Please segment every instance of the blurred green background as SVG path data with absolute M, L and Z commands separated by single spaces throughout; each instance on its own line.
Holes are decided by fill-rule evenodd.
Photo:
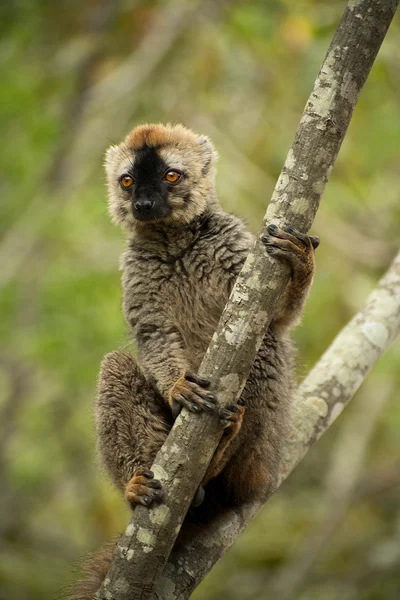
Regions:
M 218 185 L 222 206 L 246 219 L 249 229 L 257 231 L 318 69 L 345 6 L 345 1 L 220 1 L 212 0 L 138 1 L 9 0 L 0 7 L 2 85 L 0 91 L 0 119 L 3 141 L 1 156 L 0 254 L 0 600 L 46 600 L 54 597 L 73 576 L 73 563 L 123 529 L 129 512 L 96 463 L 92 410 L 99 361 L 107 351 L 131 346 L 122 316 L 118 260 L 123 247 L 123 234 L 111 225 L 107 212 L 102 162 L 106 146 L 121 139 L 130 128 L 145 121 L 181 122 L 212 137 L 220 154 Z M 400 407 L 398 403 L 400 347 L 397 343 L 381 361 L 344 415 L 337 421 L 194 595 L 197 600 L 222 598 L 249 600 L 392 600 L 400 598 Z M 312 231 L 323 240 L 317 253 L 318 272 L 302 325 L 295 334 L 299 350 L 298 378 L 304 376 L 344 324 L 358 310 L 397 250 L 400 226 L 400 20 L 396 17 L 361 96 Z

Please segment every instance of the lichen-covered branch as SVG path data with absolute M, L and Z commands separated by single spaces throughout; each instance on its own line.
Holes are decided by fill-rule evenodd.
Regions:
M 394 386 L 383 377 L 373 376 L 369 380 L 367 388 L 354 402 L 353 410 L 341 427 L 333 445 L 325 481 L 319 502 L 322 507 L 322 514 L 317 517 L 316 522 L 296 545 L 295 553 L 268 579 L 268 589 L 280 600 L 288 600 L 300 596 L 307 581 L 307 577 L 317 560 L 326 549 L 341 523 L 345 520 L 346 514 L 352 502 L 364 468 L 366 455 L 370 448 L 370 441 L 387 402 L 391 396 Z M 260 589 L 265 589 L 266 579 L 258 584 Z
M 284 459 L 281 467 L 280 482 L 284 481 L 314 443 L 332 423 L 351 399 L 371 369 L 400 333 L 400 252 L 377 287 L 370 295 L 363 310 L 358 313 L 340 333 L 300 386 L 297 393 L 293 408 L 290 434 L 284 448 Z M 157 589 L 157 599 L 162 600 L 186 600 L 192 592 L 262 507 L 263 503 L 255 503 L 242 509 L 226 513 L 213 524 L 212 530 L 208 529 L 177 551 L 172 552 Z
M 351 0 L 332 42 L 307 104 L 297 132 L 274 192 L 265 217 L 264 227 L 272 221 L 280 226 L 291 226 L 306 232 L 312 224 L 323 191 L 343 139 L 359 94 L 369 72 L 398 4 L 398 0 Z M 120 539 L 110 570 L 96 598 L 100 600 L 128 600 L 132 598 L 144 600 L 152 598 L 155 583 L 161 575 L 195 491 L 202 479 L 221 436 L 217 421 L 205 414 L 194 417 L 183 411 L 177 420 L 166 442 L 158 454 L 152 469 L 163 484 L 164 499 L 162 504 L 154 508 L 137 507 L 125 533 Z M 275 305 L 285 286 L 289 275 L 285 268 L 267 256 L 263 245 L 258 239 L 240 274 L 200 368 L 200 373 L 211 380 L 223 405 L 236 400 L 243 388 L 266 329 L 271 319 Z
M 400 332 L 400 252 L 375 290 L 371 293 L 363 310 L 355 316 L 336 338 L 328 350 L 312 370 L 299 388 L 298 400 L 293 407 L 293 418 L 296 425 L 296 430 L 289 439 L 285 449 L 282 471 L 282 480 L 286 477 L 307 451 L 311 443 L 320 437 L 341 412 L 348 401 L 359 387 L 371 368 L 394 340 Z

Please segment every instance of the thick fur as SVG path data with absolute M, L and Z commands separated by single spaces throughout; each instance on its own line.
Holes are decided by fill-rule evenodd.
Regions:
M 185 373 L 197 371 L 238 274 L 254 241 L 238 218 L 222 211 L 217 201 L 214 182 L 216 154 L 210 141 L 180 126 L 144 125 L 132 131 L 120 146 L 113 146 L 107 153 L 106 165 L 109 193 L 109 209 L 114 221 L 128 230 L 127 248 L 122 258 L 123 309 L 138 349 L 138 362 L 123 352 L 113 352 L 105 357 L 100 376 L 96 415 L 100 454 L 116 485 L 124 489 L 138 468 L 149 469 L 173 422 L 171 411 L 171 393 L 184 387 Z M 218 498 L 218 503 L 233 505 L 265 496 L 275 489 L 279 467 L 281 445 L 287 431 L 292 389 L 292 348 L 286 332 L 299 318 L 314 274 L 314 251 L 307 235 L 300 239 L 275 228 L 265 242 L 270 252 L 291 265 L 292 277 L 275 317 L 266 333 L 241 398 L 245 408 L 241 413 L 239 426 L 223 437 L 206 478 L 206 499 Z M 170 188 L 162 187 L 165 218 L 141 221 L 134 218 L 131 208 L 141 182 L 129 194 L 119 186 L 119 179 L 124 172 L 135 174 L 135 160 L 146 149 L 154 150 L 168 168 L 178 169 L 183 173 L 182 182 Z M 153 193 L 157 194 L 157 179 L 152 178 Z M 204 503 L 202 509 L 204 515 L 208 505 Z M 86 595 L 79 600 L 93 597 Z
M 81 570 L 81 579 L 74 582 L 68 596 L 68 600 L 93 600 L 95 594 L 101 585 L 110 567 L 116 545 L 116 543 L 110 543 L 104 545 L 98 550 L 89 556 L 84 563 Z

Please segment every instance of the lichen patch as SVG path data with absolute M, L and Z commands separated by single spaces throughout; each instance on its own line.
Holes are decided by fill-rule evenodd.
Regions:
M 246 273 L 251 272 L 255 259 L 254 253 L 251 252 L 247 257 L 242 269 L 242 273 Z
M 342 412 L 345 406 L 345 404 L 341 402 L 336 402 L 333 406 L 330 413 L 328 422 L 326 426 L 330 426 L 330 425 Z
M 294 155 L 294 153 L 292 149 L 290 149 L 287 156 L 285 165 L 288 169 L 292 169 L 294 167 L 296 163 L 296 159 Z
M 290 182 L 289 176 L 286 172 L 282 172 L 278 180 L 275 188 L 275 192 L 282 192 L 289 184 L 289 180 Z
M 220 378 L 220 391 L 222 394 L 225 393 L 230 396 L 235 396 L 238 392 L 240 387 L 240 383 L 239 376 L 235 373 L 231 373 Z
M 156 479 L 165 480 L 168 478 L 168 475 L 164 468 L 157 464 L 152 467 L 152 470 Z
M 385 348 L 389 337 L 389 333 L 387 327 L 381 323 L 376 321 L 368 321 L 363 325 L 362 330 L 365 337 L 375 346 L 376 346 L 382 350 Z
M 252 289 L 259 290 L 260 288 L 260 277 L 258 272 L 255 272 L 247 281 L 247 286 Z
M 161 527 L 169 521 L 170 517 L 170 511 L 169 507 L 164 504 L 161 504 L 151 510 L 149 516 L 152 523 L 157 525 Z
M 232 346 L 241 346 L 245 341 L 247 337 L 247 331 L 245 327 L 246 322 L 246 318 L 242 316 L 242 317 L 239 316 L 232 324 L 227 326 L 225 333 L 225 338 L 228 344 Z
M 145 528 L 141 527 L 139 527 L 136 537 L 140 543 L 147 546 L 154 547 L 156 543 L 157 539 L 155 535 L 149 530 Z

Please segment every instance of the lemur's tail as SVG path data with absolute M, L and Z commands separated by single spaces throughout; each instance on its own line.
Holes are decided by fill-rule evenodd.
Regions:
M 68 600 L 92 600 L 105 578 L 111 564 L 117 542 L 114 542 L 103 545 L 96 551 L 87 557 L 81 568 L 81 578 L 73 583 L 68 591 Z

